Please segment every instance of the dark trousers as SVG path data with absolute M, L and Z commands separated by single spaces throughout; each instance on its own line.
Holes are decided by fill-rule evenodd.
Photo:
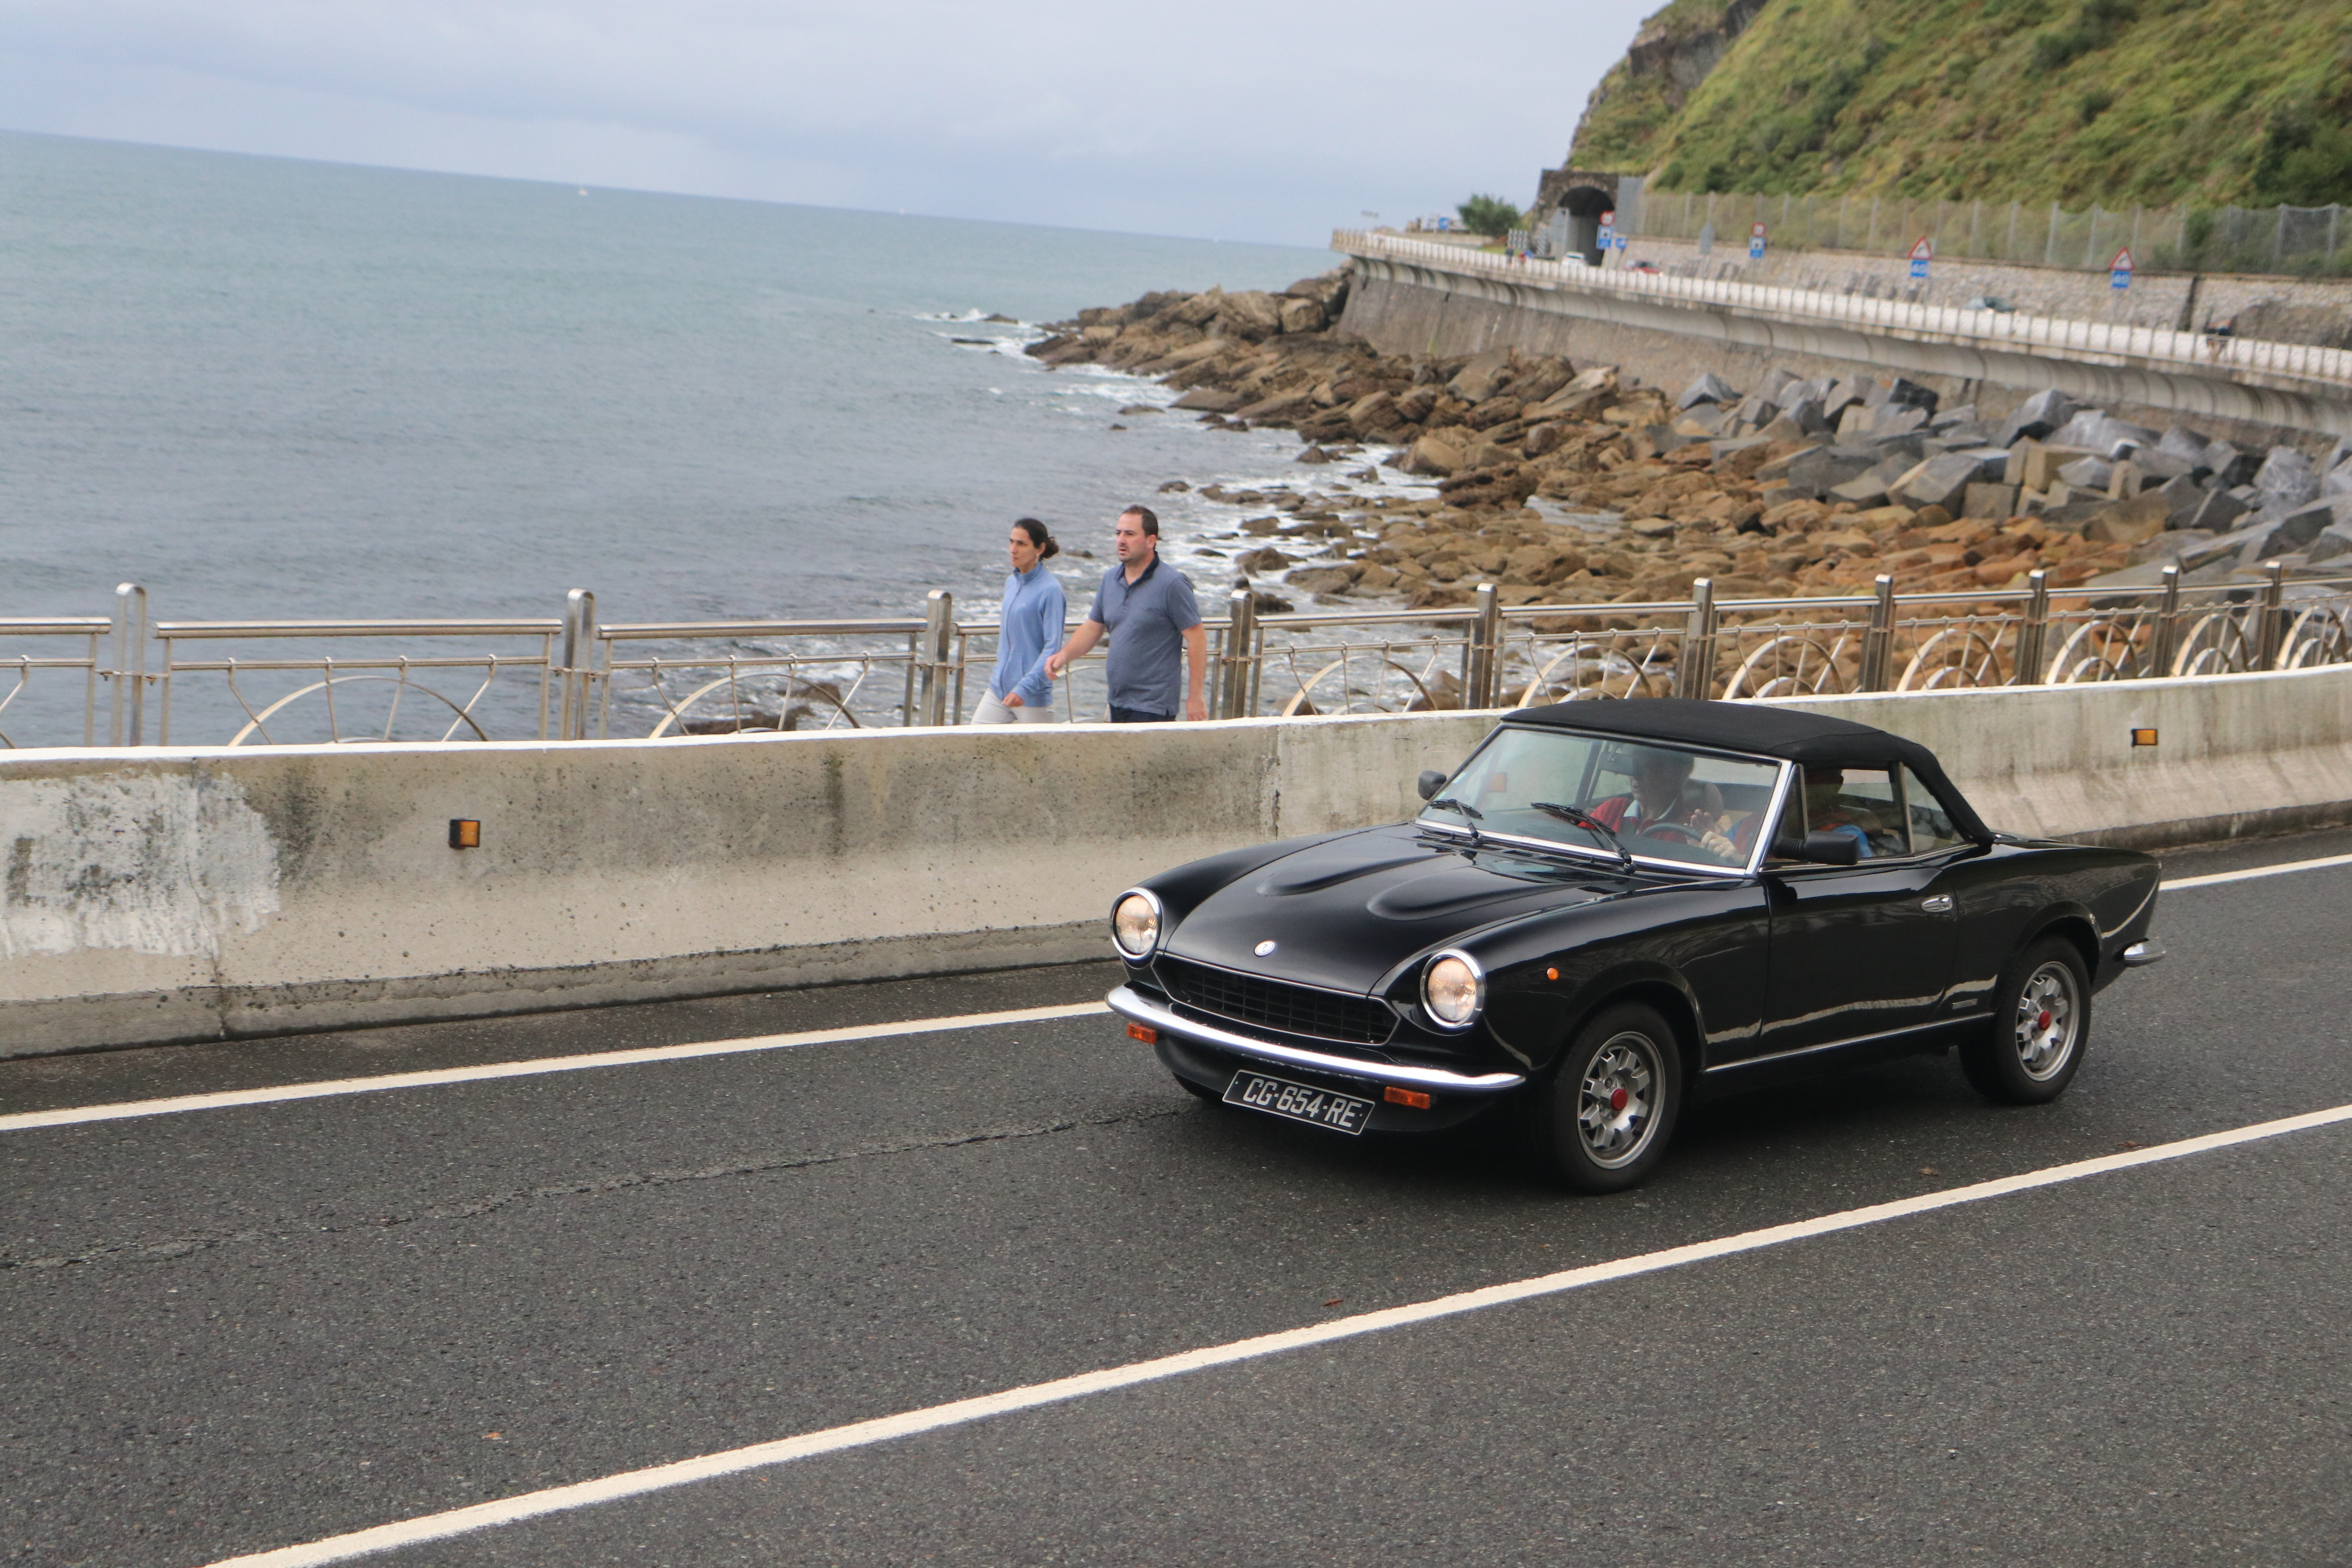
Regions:
M 1112 723 L 1171 722 L 1174 715 L 1152 712 L 1133 709 L 1112 706 L 1109 710 Z

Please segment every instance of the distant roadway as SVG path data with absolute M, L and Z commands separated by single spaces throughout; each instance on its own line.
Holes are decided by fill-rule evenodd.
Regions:
M 0 1065 L 0 1562 L 187 1567 L 224 1561 L 456 1565 L 1012 1564 L 2345 1564 L 2352 1551 L 2352 863 L 2168 889 L 2155 927 L 2172 956 L 2099 996 L 2091 1054 L 2068 1096 L 2041 1110 L 1980 1104 L 1947 1058 L 1920 1058 L 1699 1110 L 1654 1185 L 1614 1199 L 1577 1199 L 1533 1186 L 1477 1136 L 1431 1145 L 1358 1142 L 1195 1102 L 1092 1005 L 1114 980 L 1109 964 Z M 2352 854 L 2352 832 L 2168 856 L 2173 880 Z M 1329 1324 L 1338 1336 L 1252 1347 L 1239 1342 Z M 1513 1300 L 1444 1299 L 1537 1279 Z M 2042 1184 L 1972 1191 L 1997 1178 L 2047 1172 Z M 1727 1237 L 1708 1257 L 1654 1255 Z

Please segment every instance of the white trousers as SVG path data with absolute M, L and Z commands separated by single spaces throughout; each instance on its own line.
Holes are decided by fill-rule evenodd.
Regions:
M 971 721 L 973 724 L 1045 723 L 1056 721 L 1056 710 L 1050 705 L 1035 705 L 1025 702 L 1018 707 L 1007 707 L 992 693 L 984 693 Z

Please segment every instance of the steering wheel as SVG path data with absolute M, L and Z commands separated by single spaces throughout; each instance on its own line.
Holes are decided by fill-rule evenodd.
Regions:
M 1701 843 L 1701 834 L 1686 825 L 1671 822 L 1659 822 L 1641 828 L 1633 836 L 1638 839 L 1658 839 L 1662 841 L 1697 845 Z

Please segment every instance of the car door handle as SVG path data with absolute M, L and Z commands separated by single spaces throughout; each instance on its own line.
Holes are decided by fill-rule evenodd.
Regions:
M 1948 895 L 1936 895 L 1924 900 L 1921 907 L 1926 912 L 1939 913 L 1950 912 L 1954 907 L 1952 898 Z

